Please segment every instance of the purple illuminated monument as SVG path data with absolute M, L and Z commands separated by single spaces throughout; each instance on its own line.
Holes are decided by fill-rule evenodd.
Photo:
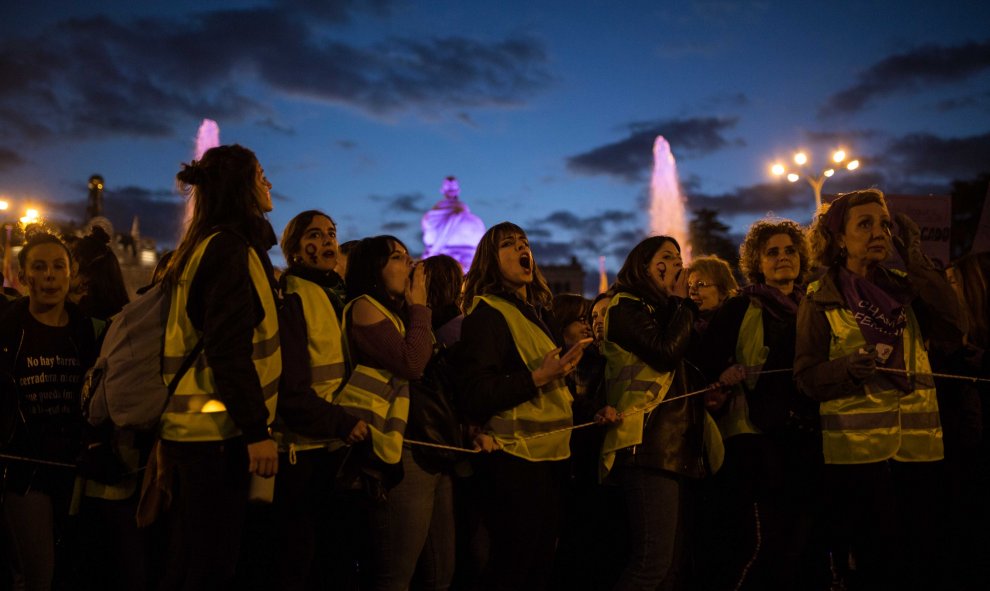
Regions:
M 691 258 L 685 200 L 680 189 L 676 163 L 668 143 L 663 136 L 657 136 L 653 147 L 654 161 L 650 191 L 651 196 L 650 207 L 650 235 L 662 234 L 674 237 L 681 246 L 684 263 L 688 264 Z
M 444 180 L 441 191 L 445 198 L 435 204 L 432 209 L 424 214 L 421 222 L 424 247 L 423 258 L 439 254 L 445 254 L 457 260 L 466 273 L 469 269 L 478 243 L 486 231 L 486 227 L 480 218 L 471 213 L 466 203 L 459 199 L 459 184 L 455 177 L 449 176 Z

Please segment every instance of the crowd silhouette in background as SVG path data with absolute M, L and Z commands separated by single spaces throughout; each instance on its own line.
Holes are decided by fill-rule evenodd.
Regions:
M 326 211 L 302 211 L 287 224 L 279 243 L 288 268 L 275 270 L 267 253 L 279 241 L 265 214 L 272 210 L 271 187 L 253 151 L 234 145 L 212 148 L 176 174 L 193 212 L 181 243 L 160 264 L 153 281 L 167 298 L 161 377 L 173 389 L 155 428 L 131 430 L 90 413 L 81 396 L 86 370 L 96 362 L 107 326 L 128 302 L 119 267 L 102 230 L 67 242 L 41 227 L 29 228 L 19 258 L 24 295 L 0 301 L 0 459 L 3 469 L 3 589 L 40 589 L 697 590 L 980 589 L 990 584 L 990 465 L 985 434 L 990 376 L 990 253 L 967 254 L 948 269 L 936 268 L 921 250 L 919 228 L 906 216 L 891 218 L 882 192 L 871 188 L 844 194 L 818 212 L 810 228 L 776 217 L 754 222 L 739 249 L 738 268 L 715 256 L 699 256 L 687 267 L 674 237 L 648 236 L 629 252 L 611 288 L 594 298 L 550 292 L 523 228 L 506 221 L 486 230 L 466 276 L 457 260 L 439 254 L 416 262 L 400 239 L 382 234 L 339 246 L 336 223 Z

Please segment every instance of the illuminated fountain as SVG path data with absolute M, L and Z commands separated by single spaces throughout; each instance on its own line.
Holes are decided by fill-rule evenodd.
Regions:
M 469 270 L 477 245 L 487 229 L 482 220 L 471 212 L 466 203 L 459 199 L 459 185 L 455 177 L 449 176 L 443 181 L 442 190 L 444 198 L 435 204 L 432 209 L 424 214 L 421 223 L 424 247 L 423 258 L 439 254 L 445 254 L 457 260 L 465 272 Z
M 650 193 L 650 235 L 662 234 L 674 237 L 681 246 L 684 263 L 689 264 L 691 256 L 685 200 L 680 189 L 676 163 L 668 143 L 663 136 L 657 136 L 653 147 L 654 163 L 651 180 Z
M 220 144 L 219 131 L 219 127 L 216 121 L 209 119 L 204 119 L 199 127 L 196 139 L 196 143 L 194 159 L 199 160 L 208 149 L 219 146 Z

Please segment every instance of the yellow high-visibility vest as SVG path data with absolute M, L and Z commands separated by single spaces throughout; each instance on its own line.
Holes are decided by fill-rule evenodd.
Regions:
M 825 462 L 829 464 L 855 464 L 877 462 L 892 458 L 904 462 L 941 460 L 944 454 L 939 412 L 929 359 L 922 340 L 920 328 L 912 309 L 906 305 L 907 325 L 903 333 L 905 368 L 922 375 L 914 377 L 914 389 L 907 393 L 893 387 L 885 387 L 875 377 L 864 384 L 865 394 L 844 397 L 821 403 L 820 408 Z M 851 310 L 844 308 L 832 308 L 825 311 L 832 333 L 829 355 L 830 360 L 853 354 L 867 344 Z M 816 293 L 821 285 L 817 280 L 808 287 L 808 294 Z
M 394 375 L 391 371 L 357 364 L 344 387 L 335 398 L 335 403 L 344 407 L 353 415 L 368 423 L 374 453 L 385 463 L 394 464 L 401 460 L 404 432 L 407 424 L 409 411 L 409 389 L 408 380 Z M 402 320 L 369 295 L 363 295 L 348 303 L 344 311 L 344 326 L 345 336 L 350 309 L 358 299 L 365 299 L 390 319 L 398 332 L 404 337 L 406 332 Z
M 162 418 L 161 439 L 180 441 L 217 441 L 239 436 L 241 432 L 218 397 L 212 369 L 208 365 L 205 353 L 201 353 L 179 382 Z M 252 339 L 252 362 L 265 399 L 269 425 L 274 418 L 281 367 L 277 312 L 275 298 L 268 276 L 257 253 L 249 246 L 247 263 L 253 286 L 264 310 L 264 318 L 254 329 Z M 163 378 L 166 384 L 170 382 L 186 357 L 193 349 L 200 337 L 186 311 L 190 288 L 208 244 L 219 233 L 215 233 L 203 240 L 192 253 L 177 284 L 172 289 L 168 322 L 165 333 L 163 368 Z
M 602 449 L 600 473 L 603 478 L 610 471 L 614 463 L 616 451 L 641 444 L 643 439 L 645 412 L 630 412 L 648 407 L 664 399 L 673 383 L 674 372 L 658 372 L 633 354 L 608 339 L 609 312 L 623 300 L 631 300 L 646 305 L 642 299 L 629 293 L 621 292 L 613 296 L 606 311 L 603 350 L 606 360 L 605 380 L 607 391 L 607 403 L 621 413 L 628 413 L 619 424 L 610 426 L 605 435 Z
M 324 288 L 313 282 L 294 275 L 286 275 L 285 280 L 285 294 L 296 294 L 300 298 L 307 331 L 307 348 L 309 356 L 311 387 L 319 397 L 333 403 L 335 395 L 344 381 L 346 371 L 341 328 L 334 309 Z M 287 429 L 277 429 L 273 435 L 281 447 L 292 444 L 297 451 L 329 447 L 338 447 L 343 442 L 330 446 L 325 443 L 315 443 L 310 439 L 292 432 Z
M 759 378 L 756 374 L 761 370 L 769 355 L 769 348 L 764 345 L 763 308 L 751 299 L 739 329 L 735 354 L 736 361 L 746 367 L 748 375 L 744 382 L 746 388 L 750 390 L 754 389 Z M 724 439 L 740 434 L 762 433 L 750 420 L 748 403 L 743 385 L 739 384 L 733 388 L 733 394 L 728 398 L 726 412 L 718 419 L 717 424 Z
M 504 452 L 532 462 L 567 459 L 570 455 L 570 427 L 574 426 L 571 405 L 573 399 L 563 379 L 557 379 L 541 387 L 537 396 L 510 409 L 500 412 L 489 419 L 484 428 L 490 433 Z M 475 296 L 468 314 L 482 301 L 500 313 L 506 321 L 518 353 L 529 370 L 534 371 L 542 365 L 544 357 L 558 347 L 542 329 L 528 320 L 516 306 L 501 297 L 491 295 Z

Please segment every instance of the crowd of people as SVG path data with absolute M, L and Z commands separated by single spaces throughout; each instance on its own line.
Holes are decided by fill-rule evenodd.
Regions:
M 275 270 L 267 253 L 279 241 L 265 214 L 272 210 L 271 187 L 253 151 L 233 144 L 214 148 L 176 174 L 193 210 L 182 240 L 156 270 L 154 282 L 167 298 L 161 375 L 171 394 L 155 429 L 130 429 L 89 413 L 81 392 L 108 324 L 129 301 L 108 237 L 100 232 L 68 243 L 42 228 L 29 232 L 18 257 L 25 295 L 0 301 L 0 459 L 3 469 L 3 559 L 10 589 L 160 589 L 527 590 L 531 589 L 700 590 L 976 589 L 989 585 L 990 465 L 983 430 L 990 369 L 990 253 L 966 255 L 949 269 L 937 269 L 921 250 L 919 228 L 906 216 L 891 217 L 881 190 L 844 193 L 818 212 L 810 228 L 773 216 L 753 223 L 740 247 L 738 269 L 716 256 L 699 256 L 685 266 L 678 241 L 666 235 L 646 237 L 629 252 L 611 288 L 591 300 L 576 294 L 553 294 L 544 279 L 523 227 L 505 221 L 486 230 L 466 276 L 457 260 L 440 254 L 416 262 L 400 239 L 383 234 L 340 246 L 334 219 L 322 210 L 301 211 L 285 227 L 279 243 L 288 268 Z

